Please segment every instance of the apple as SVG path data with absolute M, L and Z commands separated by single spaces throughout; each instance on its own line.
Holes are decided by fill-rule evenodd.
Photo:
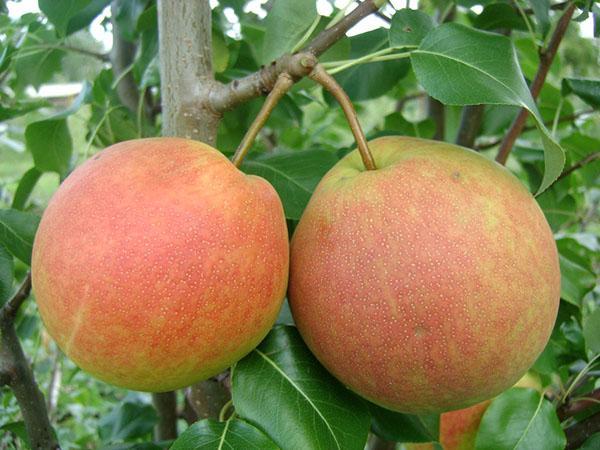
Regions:
M 476 439 L 478 429 L 484 414 L 492 400 L 485 401 L 464 409 L 446 412 L 440 415 L 440 442 L 444 450 L 474 450 Z M 514 387 L 531 388 L 541 391 L 542 389 L 541 382 L 538 376 L 533 373 L 528 372 L 516 383 Z M 435 450 L 434 443 L 423 443 L 421 444 L 406 444 L 406 450 Z
M 75 170 L 62 184 L 51 200 L 43 216 L 35 239 L 32 258 L 32 283 L 41 316 L 49 333 L 66 355 L 84 370 L 109 383 L 134 390 L 157 392 L 180 388 L 215 375 L 245 355 L 261 341 L 275 321 L 286 291 L 289 259 L 287 229 L 281 202 L 273 187 L 261 178 L 243 174 L 223 155 L 206 144 L 179 138 L 152 138 L 118 143 L 99 153 Z
M 308 346 L 325 367 L 345 385 L 368 400 L 392 410 L 413 414 L 434 413 L 463 408 L 491 398 L 513 385 L 533 363 L 546 345 L 556 318 L 560 295 L 560 275 L 557 251 L 551 230 L 537 203 L 521 182 L 502 166 L 473 151 L 450 144 L 414 138 L 389 136 L 373 140 L 369 145 L 378 169 L 366 171 L 356 150 L 337 163 L 319 183 L 295 231 L 291 245 L 289 300 L 295 323 Z

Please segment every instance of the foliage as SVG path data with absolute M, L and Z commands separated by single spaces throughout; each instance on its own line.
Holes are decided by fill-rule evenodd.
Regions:
M 577 32 L 579 20 L 592 15 L 597 22 L 600 8 L 596 2 L 581 2 L 536 103 L 527 89 L 540 63 L 539 49 L 548 43 L 562 12 L 553 1 L 501 2 L 461 0 L 454 3 L 421 1 L 418 10 L 383 8 L 390 19 L 384 27 L 340 40 L 320 58 L 352 98 L 368 137 L 397 133 L 430 138 L 442 128 L 441 139 L 454 142 L 467 105 L 485 104 L 473 147 L 492 159 L 520 106 L 532 113 L 506 165 L 536 196 L 553 230 L 560 255 L 562 281 L 561 306 L 551 340 L 532 369 L 543 377 L 544 395 L 524 389 L 509 390 L 495 399 L 485 414 L 477 438 L 477 449 L 526 448 L 563 448 L 570 429 L 600 409 L 564 416 L 564 404 L 586 396 L 600 387 L 600 291 L 598 281 L 600 246 L 600 114 L 600 50 Z M 92 26 L 108 35 L 111 28 L 107 0 L 39 1 L 39 11 L 19 16 L 0 13 L 0 306 L 8 300 L 28 271 L 35 228 L 51 194 L 72 169 L 103 147 L 122 140 L 159 135 L 161 126 L 157 10 L 154 0 L 119 1 L 112 19 L 122 31 L 114 39 L 135 49 L 125 71 L 109 62 L 108 50 L 91 35 Z M 357 397 L 329 375 L 306 348 L 284 309 L 281 320 L 260 346 L 232 368 L 233 413 L 226 417 L 201 420 L 190 426 L 180 419 L 181 435 L 172 448 L 268 448 L 339 449 L 364 448 L 369 432 L 397 442 L 426 442 L 439 440 L 439 416 L 418 417 L 387 411 Z M 170 443 L 152 442 L 152 429 L 158 419 L 147 394 L 134 394 L 97 382 L 64 358 L 45 333 L 33 302 L 26 303 L 17 316 L 17 331 L 48 401 L 51 419 L 63 448 L 162 448 Z M 294 86 L 269 119 L 241 170 L 269 179 L 281 197 L 290 229 L 294 228 L 318 181 L 354 144 L 344 116 L 330 96 L 305 79 Z M 224 82 L 245 76 L 286 52 L 294 51 L 345 14 L 332 5 L 329 17 L 318 15 L 314 0 L 276 0 L 270 9 L 249 12 L 246 0 L 222 0 L 212 10 L 214 65 L 217 78 Z M 262 104 L 255 99 L 225 114 L 218 132 L 218 149 L 230 155 Z M 0 446 L 28 446 L 16 398 L 7 387 L 0 387 Z M 45 98 L 37 88 L 72 81 L 80 82 L 79 95 Z M 128 80 L 135 86 L 133 109 L 116 89 Z M 441 119 L 428 113 L 431 96 L 445 104 Z M 595 435 L 582 448 L 596 448 L 599 437 Z

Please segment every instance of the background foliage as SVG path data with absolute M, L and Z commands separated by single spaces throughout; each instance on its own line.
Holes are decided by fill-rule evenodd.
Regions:
M 477 449 L 532 448 L 563 448 L 566 444 L 565 430 L 600 414 L 600 402 L 567 416 L 565 406 L 597 394 L 600 387 L 600 291 L 597 284 L 600 265 L 600 158 L 600 79 L 598 42 L 581 36 L 580 23 L 590 17 L 596 25 L 599 6 L 593 1 L 580 1 L 536 103 L 527 88 L 540 66 L 540 49 L 547 45 L 566 2 L 534 1 L 429 1 L 411 2 L 413 10 L 385 7 L 373 30 L 342 39 L 321 57 L 354 102 L 367 136 L 401 134 L 456 142 L 467 105 L 485 103 L 477 112 L 480 124 L 470 146 L 492 158 L 521 106 L 532 113 L 506 164 L 532 191 L 545 191 L 536 197 L 554 232 L 560 256 L 562 278 L 561 307 L 551 341 L 532 369 L 542 379 L 544 395 L 528 390 L 510 390 L 498 397 L 485 415 L 477 439 Z M 0 1 L 0 305 L 6 301 L 27 273 L 33 237 L 42 211 L 61 180 L 81 162 L 107 145 L 127 139 L 160 135 L 161 126 L 157 10 L 154 0 L 114 1 L 111 12 L 109 0 L 39 1 L 39 11 L 17 15 L 17 2 Z M 225 408 L 221 417 L 196 422 L 182 391 L 178 393 L 181 409 L 178 427 L 183 433 L 173 448 L 215 448 L 222 442 L 233 448 L 364 448 L 370 432 L 397 442 L 426 442 L 438 440 L 439 417 L 418 417 L 389 412 L 363 401 L 345 389 L 323 369 L 305 347 L 285 306 L 278 324 L 261 345 L 231 370 L 233 406 Z M 110 387 L 80 371 L 60 353 L 43 328 L 32 300 L 22 307 L 16 320 L 17 332 L 47 402 L 51 420 L 62 448 L 159 448 L 169 444 L 153 441 L 153 428 L 159 419 L 148 395 Z M 281 195 L 290 231 L 294 228 L 314 188 L 326 171 L 354 145 L 351 132 L 334 100 L 313 83 L 303 79 L 278 105 L 241 169 L 267 178 Z M 318 12 L 315 0 L 281 0 L 269 1 L 221 0 L 212 5 L 213 63 L 217 78 L 225 82 L 248 74 L 285 52 L 296 49 L 345 13 L 339 2 L 320 1 Z M 0 389 L 0 448 L 27 448 L 28 442 L 15 397 L 6 386 Z M 231 155 L 263 101 L 257 98 L 225 114 L 218 131 L 218 149 Z M 73 94 L 56 94 L 58 84 L 74 83 Z M 598 433 L 580 448 L 598 448 Z M 112 55 L 106 41 L 114 31 Z M 400 8 L 408 2 L 394 2 Z

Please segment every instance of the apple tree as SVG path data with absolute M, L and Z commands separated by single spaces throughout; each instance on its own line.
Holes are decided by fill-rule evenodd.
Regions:
M 600 3 L 590 0 L 439 1 L 217 0 L 26 0 L 0 2 L 0 400 L 0 448 L 223 449 L 515 449 L 600 449 L 600 212 L 600 49 Z M 57 346 L 43 324 L 32 290 L 31 262 L 36 231 L 49 200 L 74 170 L 109 146 L 126 141 L 162 136 L 195 139 L 218 149 L 244 173 L 267 179 L 279 196 L 291 238 L 320 180 L 346 155 L 358 146 L 365 169 L 376 169 L 367 143 L 383 136 L 405 136 L 456 144 L 508 168 L 534 197 L 551 230 L 560 266 L 560 306 L 548 343 L 516 386 L 467 409 L 411 415 L 378 406 L 352 391 L 323 367 L 302 339 L 286 298 L 276 322 L 261 343 L 227 370 L 183 389 L 151 394 L 122 389 L 102 382 L 76 366 Z M 333 326 L 336 317 L 319 317 L 323 324 Z M 433 355 L 428 346 L 416 350 Z M 367 323 L 374 331 L 382 324 Z

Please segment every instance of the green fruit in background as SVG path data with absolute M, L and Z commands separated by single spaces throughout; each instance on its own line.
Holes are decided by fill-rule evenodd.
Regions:
M 547 342 L 556 318 L 560 294 L 560 275 L 556 246 L 551 231 L 537 203 L 521 182 L 503 167 L 470 150 L 441 142 L 402 137 L 382 137 L 369 143 L 378 169 L 366 171 L 356 150 L 335 165 L 319 183 L 295 231 L 291 246 L 289 300 L 294 319 L 306 343 L 325 367 L 343 383 L 367 399 L 392 410 L 417 414 L 464 408 L 490 398 L 512 386 L 533 363 Z

